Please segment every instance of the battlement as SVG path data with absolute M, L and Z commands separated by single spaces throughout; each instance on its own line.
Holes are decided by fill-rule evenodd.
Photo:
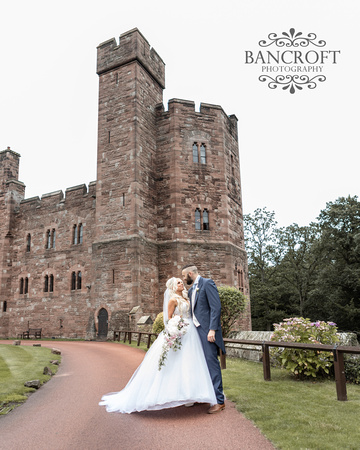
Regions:
M 204 103 L 200 103 L 200 108 L 199 112 L 195 112 L 195 102 L 176 98 L 168 100 L 168 112 L 165 111 L 162 104 L 156 105 L 157 113 L 161 114 L 165 113 L 170 115 L 175 113 L 177 109 L 187 110 L 187 112 L 193 112 L 198 115 L 209 116 L 215 116 L 219 114 L 219 113 L 228 121 L 228 125 L 235 130 L 237 130 L 237 124 L 238 120 L 235 114 L 228 116 L 225 112 L 221 106 L 212 104 Z
M 120 35 L 119 45 L 114 38 L 104 42 L 97 47 L 97 74 L 100 75 L 106 72 L 110 71 L 134 61 L 138 61 L 160 85 L 164 90 L 165 86 L 165 64 L 155 50 L 151 48 L 148 42 L 138 29 L 136 28 Z

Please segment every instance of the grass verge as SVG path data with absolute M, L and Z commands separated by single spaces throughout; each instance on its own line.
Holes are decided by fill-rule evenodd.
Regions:
M 234 358 L 227 358 L 227 369 L 223 371 L 224 390 L 227 398 L 236 403 L 237 409 L 255 424 L 267 438 L 271 440 L 277 448 L 294 450 L 307 449 L 325 450 L 337 449 L 359 449 L 360 435 L 360 429 L 358 425 L 358 419 L 360 408 L 360 385 L 347 385 L 348 402 L 337 401 L 335 381 L 297 381 L 285 370 L 271 368 L 272 381 L 266 382 L 263 378 L 263 372 L 261 364 Z
M 0 414 L 6 414 L 19 404 L 23 403 L 27 398 L 30 393 L 36 390 L 33 388 L 24 387 L 24 383 L 35 379 L 40 381 L 42 385 L 52 377 L 43 374 L 44 367 L 47 366 L 55 374 L 59 366 L 50 364 L 51 360 L 61 359 L 59 355 L 55 355 L 51 353 L 51 349 L 43 347 L 19 346 L 4 344 L 0 344 Z

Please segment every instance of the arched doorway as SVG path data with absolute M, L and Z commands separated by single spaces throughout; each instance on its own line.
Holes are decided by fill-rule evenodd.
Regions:
M 98 314 L 98 337 L 105 337 L 106 339 L 108 332 L 108 313 L 106 309 L 105 308 L 101 308 Z

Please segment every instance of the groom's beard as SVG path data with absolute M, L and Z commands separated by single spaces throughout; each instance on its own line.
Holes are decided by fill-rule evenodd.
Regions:
M 189 274 L 187 274 L 186 281 L 187 285 L 191 285 L 193 283 L 193 279 L 191 278 Z

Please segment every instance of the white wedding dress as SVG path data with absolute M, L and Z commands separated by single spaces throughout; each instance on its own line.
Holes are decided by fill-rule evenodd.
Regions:
M 182 346 L 178 351 L 169 350 L 164 366 L 159 371 L 159 361 L 164 341 L 164 331 L 161 332 L 146 354 L 142 363 L 136 370 L 125 388 L 120 392 L 104 395 L 100 404 L 105 406 L 108 412 L 131 413 L 137 411 L 165 409 L 195 402 L 206 403 L 213 405 L 217 403 L 212 383 L 198 333 L 190 316 L 188 303 L 181 297 L 177 295 L 178 304 L 173 315 L 182 315 L 189 323 L 186 334 L 182 336 Z

